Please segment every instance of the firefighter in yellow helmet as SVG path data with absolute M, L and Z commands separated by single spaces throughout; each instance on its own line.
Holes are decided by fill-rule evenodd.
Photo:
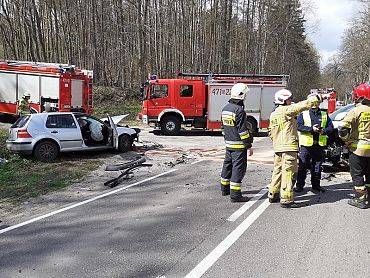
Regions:
M 339 135 L 349 148 L 350 152 L 349 160 L 350 172 L 354 186 L 355 192 L 355 198 L 348 201 L 348 204 L 362 209 L 366 209 L 370 207 L 369 201 L 370 189 L 370 84 L 364 83 L 356 88 L 353 93 L 353 97 L 356 104 L 355 108 L 348 112 L 339 127 Z
M 30 101 L 29 103 L 30 97 L 30 93 L 26 92 L 23 95 L 23 97 L 18 107 L 18 113 L 20 116 L 31 113 L 30 112 Z
M 229 103 L 223 108 L 221 117 L 222 117 L 223 132 L 226 146 L 226 151 L 221 176 L 221 187 L 222 195 L 225 196 L 230 195 L 231 202 L 245 202 L 249 200 L 246 196 L 242 196 L 241 189 L 241 184 L 247 168 L 247 154 L 252 155 L 252 150 L 246 151 L 252 147 L 253 138 L 246 120 L 246 114 L 244 108 L 244 100 L 249 90 L 248 85 L 241 83 L 237 83 L 232 88 Z
M 274 168 L 271 181 L 269 188 L 269 201 L 272 203 L 280 201 L 281 206 L 287 208 L 295 206 L 293 192 L 293 186 L 297 171 L 298 166 L 297 159 L 298 147 L 297 116 L 302 112 L 309 109 L 314 106 L 319 104 L 322 100 L 330 97 L 330 94 L 321 95 L 317 94 L 311 96 L 306 100 L 292 105 L 292 94 L 289 90 L 283 89 L 275 93 L 275 103 L 277 106 L 275 110 L 270 116 L 269 135 L 273 142 L 274 156 Z

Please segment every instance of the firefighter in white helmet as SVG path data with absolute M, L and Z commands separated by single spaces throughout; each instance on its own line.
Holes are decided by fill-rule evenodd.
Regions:
M 249 90 L 248 85 L 241 83 L 237 83 L 232 88 L 229 103 L 222 109 L 222 121 L 223 131 L 226 147 L 226 152 L 221 175 L 221 189 L 223 197 L 230 194 L 231 202 L 244 202 L 248 201 L 248 197 L 243 197 L 241 191 L 241 184 L 247 168 L 247 154 L 252 155 L 252 150 L 251 150 L 253 139 L 250 129 L 247 123 L 246 114 L 244 108 L 244 100 Z
M 30 93 L 26 92 L 24 92 L 22 99 L 19 104 L 18 109 L 18 113 L 20 116 L 31 113 L 30 112 L 30 101 L 29 103 L 30 97 Z
M 314 106 L 319 104 L 324 99 L 328 99 L 331 94 L 318 94 L 312 95 L 306 100 L 292 105 L 292 94 L 289 90 L 283 89 L 275 93 L 275 103 L 277 106 L 275 110 L 270 116 L 269 135 L 273 142 L 274 156 L 274 168 L 271 181 L 269 188 L 269 201 L 272 203 L 280 201 L 281 207 L 290 207 L 295 206 L 293 196 L 293 189 L 292 189 L 296 176 L 298 164 L 297 165 L 298 142 L 297 122 L 296 117 L 302 112 L 309 109 Z

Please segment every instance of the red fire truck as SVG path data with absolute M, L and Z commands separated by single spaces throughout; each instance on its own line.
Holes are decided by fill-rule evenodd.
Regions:
M 92 83 L 92 71 L 82 70 L 74 66 L 65 65 L 59 64 L 17 61 L 0 61 L 0 113 L 17 115 L 18 106 L 22 98 L 24 93 L 29 93 L 31 106 L 35 111 L 40 112 L 44 111 L 44 104 L 48 102 L 54 111 L 79 111 L 91 114 L 93 106 Z
M 257 132 L 259 128 L 267 128 L 269 124 L 269 117 L 274 108 L 274 95 L 277 91 L 286 87 L 289 76 L 285 75 L 232 74 L 206 74 L 180 73 L 179 78 L 173 79 L 158 79 L 152 75 L 142 88 L 143 99 L 142 112 L 142 118 L 144 123 L 154 125 L 167 135 L 175 135 L 179 133 L 182 124 L 193 127 L 214 130 L 221 129 L 221 113 L 223 108 L 229 100 L 231 87 L 236 83 L 240 82 L 248 84 L 250 91 L 245 100 L 245 108 L 247 115 L 247 119 L 253 128 L 253 132 Z

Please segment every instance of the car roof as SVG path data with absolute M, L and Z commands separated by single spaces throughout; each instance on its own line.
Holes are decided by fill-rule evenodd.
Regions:
M 46 113 L 41 113 L 29 114 L 30 116 L 35 117 L 45 117 L 51 115 L 66 115 L 66 114 L 70 115 L 70 114 L 82 116 L 83 115 L 87 115 L 87 114 L 79 112 L 44 112 Z

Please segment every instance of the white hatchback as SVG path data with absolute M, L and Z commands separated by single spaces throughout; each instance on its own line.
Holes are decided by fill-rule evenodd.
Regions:
M 117 125 L 113 122 L 112 118 L 108 116 L 107 120 L 103 121 L 92 116 L 81 113 L 65 112 L 54 112 L 52 113 L 44 113 L 25 115 L 18 119 L 16 123 L 11 126 L 9 130 L 8 140 L 6 142 L 7 149 L 15 153 L 26 154 L 33 154 L 39 161 L 49 162 L 55 160 L 61 152 L 83 151 L 96 150 L 116 149 L 122 152 L 126 152 L 132 149 L 132 145 L 135 139 L 138 140 L 138 135 L 141 129 Z

